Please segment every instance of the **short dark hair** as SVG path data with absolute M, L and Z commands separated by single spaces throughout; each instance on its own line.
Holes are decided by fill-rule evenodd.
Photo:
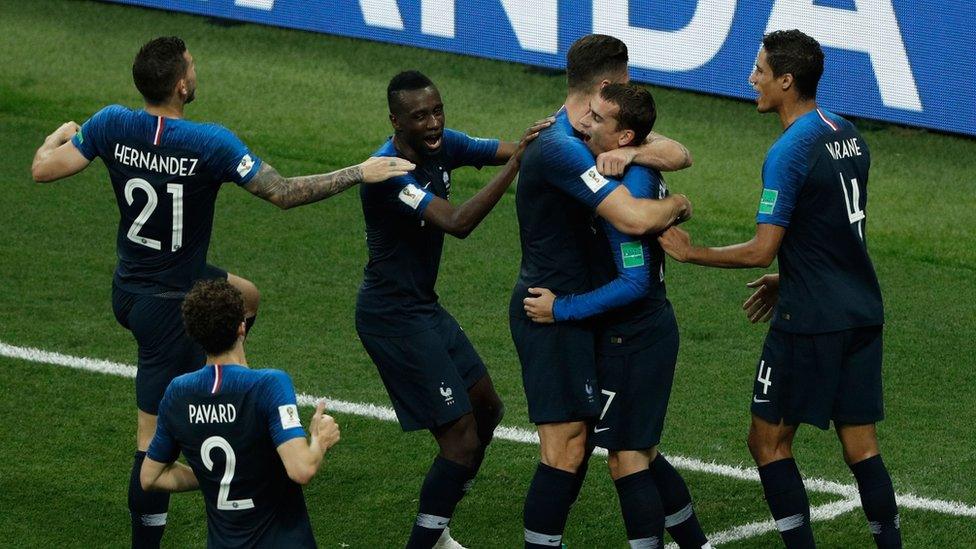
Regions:
M 409 70 L 398 73 L 390 80 L 387 90 L 387 95 L 388 105 L 391 113 L 399 110 L 400 104 L 400 92 L 424 89 L 428 87 L 436 87 L 432 81 L 427 76 L 420 72 L 415 70 Z
M 801 99 L 815 99 L 818 85 L 824 69 L 824 54 L 819 43 L 811 37 L 798 30 L 794 29 L 774 31 L 767 34 L 763 37 L 762 43 L 766 53 L 767 62 L 772 70 L 774 76 L 781 76 L 788 73 L 793 75 L 796 88 Z
M 617 38 L 608 35 L 590 34 L 579 39 L 573 43 L 567 54 L 567 73 L 568 87 L 570 91 L 581 91 L 590 89 L 607 75 L 619 71 L 626 70 L 629 59 L 626 44 Z
M 651 131 L 656 120 L 656 106 L 652 94 L 647 88 L 634 84 L 622 84 L 617 83 L 608 85 L 601 90 L 600 94 L 603 99 L 618 106 L 619 110 L 616 116 L 618 130 L 629 129 L 635 133 L 633 144 L 639 144 L 643 142 Z
M 241 292 L 225 279 L 197 281 L 186 296 L 182 304 L 182 314 L 187 333 L 196 342 L 210 355 L 220 354 L 233 348 L 237 340 L 239 326 L 245 320 L 244 302 Z
M 165 102 L 170 96 L 176 83 L 185 76 L 188 69 L 188 64 L 184 56 L 186 49 L 185 42 L 180 38 L 175 36 L 155 38 L 143 45 L 135 57 L 132 69 L 134 83 L 148 104 L 159 104 Z

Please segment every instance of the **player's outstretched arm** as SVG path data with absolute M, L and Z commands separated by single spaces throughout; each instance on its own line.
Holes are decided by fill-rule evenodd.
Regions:
M 301 485 L 307 485 L 319 470 L 326 451 L 339 441 L 340 437 L 339 427 L 333 418 L 325 413 L 325 401 L 320 401 L 317 405 L 316 410 L 312 417 L 309 428 L 311 434 L 310 441 L 300 438 L 294 438 L 279 445 L 277 449 L 290 479 Z
M 522 138 L 504 166 L 485 187 L 464 203 L 456 207 L 446 200 L 436 197 L 428 204 L 423 214 L 424 219 L 449 234 L 462 239 L 466 238 L 487 215 L 500 199 L 518 174 L 521 158 L 527 144 L 537 137 L 540 131 L 552 124 L 553 118 L 548 118 L 536 122 L 526 130 Z M 505 144 L 499 143 L 499 150 Z
M 50 182 L 73 175 L 87 167 L 90 163 L 70 141 L 80 128 L 76 122 L 70 121 L 63 124 L 46 138 L 44 142 L 36 152 L 32 164 L 32 176 L 35 182 Z
M 677 261 L 722 268 L 743 268 L 768 267 L 776 257 L 786 229 L 777 225 L 761 223 L 756 225 L 756 235 L 747 242 L 721 247 L 698 247 L 692 245 L 690 235 L 685 231 L 677 227 L 672 227 L 657 238 L 666 253 Z
M 659 200 L 635 198 L 624 186 L 618 186 L 596 208 L 597 214 L 607 220 L 620 232 L 631 235 L 640 235 L 658 233 L 673 225 L 689 220 L 692 214 L 692 205 L 685 195 L 675 194 Z
M 677 171 L 692 166 L 692 157 L 690 151 L 681 143 L 651 131 L 644 143 L 637 147 L 623 147 L 602 153 L 597 158 L 597 168 L 600 173 L 606 176 L 617 177 L 622 175 L 630 164 L 637 164 L 661 171 Z
M 360 164 L 324 174 L 284 178 L 271 166 L 265 162 L 253 179 L 244 186 L 249 192 L 272 203 L 282 209 L 286 209 L 323 200 L 361 183 L 374 183 L 384 181 L 390 178 L 404 175 L 415 168 L 414 164 L 405 159 L 389 157 L 372 157 Z
M 199 489 L 199 483 L 192 469 L 186 465 L 175 461 L 167 464 L 155 461 L 147 456 L 143 462 L 140 472 L 140 481 L 144 491 L 181 492 Z

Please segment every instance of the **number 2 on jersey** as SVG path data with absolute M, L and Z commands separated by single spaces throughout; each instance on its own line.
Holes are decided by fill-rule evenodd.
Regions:
M 206 439 L 202 445 L 200 451 L 201 458 L 208 470 L 213 471 L 214 463 L 210 455 L 211 451 L 216 448 L 221 450 L 225 455 L 225 467 L 218 494 L 217 505 L 218 510 L 232 511 L 243 510 L 254 508 L 253 500 L 249 498 L 234 500 L 229 500 L 230 485 L 233 479 L 236 466 L 236 454 L 226 439 L 215 435 Z
M 139 235 L 140 231 L 151 216 L 158 204 L 158 195 L 150 183 L 144 179 L 138 178 L 128 180 L 124 188 L 124 192 L 127 204 L 131 206 L 134 200 L 134 189 L 141 189 L 147 196 L 147 201 L 143 209 L 133 222 L 127 234 L 127 238 L 133 242 L 160 251 L 162 247 L 160 241 Z M 177 251 L 182 245 L 183 215 L 183 185 L 171 183 L 167 185 L 167 192 L 173 196 L 172 218 L 172 228 L 171 251 Z

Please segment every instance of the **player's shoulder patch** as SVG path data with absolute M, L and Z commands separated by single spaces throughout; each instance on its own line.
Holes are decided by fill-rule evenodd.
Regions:
M 301 422 L 298 413 L 297 405 L 293 404 L 286 404 L 278 407 L 279 416 L 282 429 L 301 428 Z
M 402 188 L 398 196 L 399 200 L 411 208 L 416 210 L 420 205 L 427 193 L 412 183 L 409 183 Z
M 766 188 L 763 188 L 758 211 L 759 214 L 770 215 L 774 212 L 778 196 L 778 190 Z
M 596 166 L 593 165 L 579 176 L 589 189 L 594 193 L 599 191 L 609 182 L 606 178 L 598 172 Z
M 631 241 L 629 242 L 622 242 L 620 246 L 622 262 L 624 268 L 633 268 L 645 265 L 642 243 L 639 241 Z

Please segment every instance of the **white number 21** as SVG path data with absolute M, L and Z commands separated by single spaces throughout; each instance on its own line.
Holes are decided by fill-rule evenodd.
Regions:
M 134 200 L 133 190 L 140 189 L 147 195 L 147 201 L 143 209 L 133 222 L 127 234 L 128 239 L 133 242 L 157 250 L 161 250 L 161 241 L 139 235 L 140 231 L 153 213 L 158 203 L 158 196 L 151 184 L 144 179 L 138 178 L 128 180 L 124 188 L 124 192 L 127 204 L 131 206 Z M 167 192 L 173 196 L 171 251 L 177 251 L 182 245 L 183 217 L 183 185 L 171 183 L 167 185 Z

